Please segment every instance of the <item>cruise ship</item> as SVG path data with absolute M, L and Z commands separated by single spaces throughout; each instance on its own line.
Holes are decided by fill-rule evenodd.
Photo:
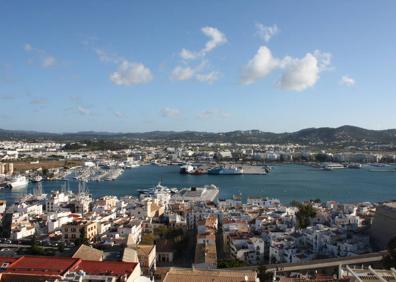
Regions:
M 213 175 L 239 175 L 243 174 L 243 169 L 242 169 L 235 167 L 227 167 L 222 166 L 218 167 L 215 167 L 211 169 L 208 170 L 208 174 Z
M 27 186 L 29 181 L 28 180 L 25 176 L 15 176 L 7 183 L 7 187 L 11 189 L 14 189 L 23 188 Z

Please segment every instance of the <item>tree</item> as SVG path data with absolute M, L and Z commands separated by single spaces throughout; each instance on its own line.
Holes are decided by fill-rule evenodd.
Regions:
M 264 265 L 262 265 L 257 268 L 257 275 L 260 281 L 264 281 L 264 282 L 268 281 L 272 281 L 273 279 L 273 273 L 271 272 L 267 272 L 267 267 Z
M 49 174 L 49 170 L 47 168 L 44 168 L 43 170 L 42 168 L 42 172 L 43 176 L 48 176 Z
M 217 264 L 217 267 L 220 268 L 227 268 L 242 267 L 246 265 L 244 262 L 237 260 L 229 260 L 223 259 L 225 260 L 219 260 Z
M 58 246 L 58 251 L 62 253 L 63 251 L 64 253 L 65 248 L 65 244 L 62 242 L 60 242 Z
M 316 216 L 316 212 L 313 206 L 309 203 L 310 204 L 300 204 L 296 207 L 298 207 L 298 212 L 296 213 L 297 223 L 299 228 L 305 228 L 310 225 L 310 220 Z
M 80 238 L 76 239 L 75 242 L 75 246 L 81 246 L 82 244 L 86 245 L 90 245 L 88 244 L 90 243 L 86 236 L 86 231 L 84 227 L 83 226 L 80 230 Z

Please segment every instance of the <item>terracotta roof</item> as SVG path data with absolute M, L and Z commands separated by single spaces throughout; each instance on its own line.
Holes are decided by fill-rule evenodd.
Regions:
M 100 262 L 92 261 L 81 260 L 76 266 L 76 267 L 71 270 L 76 271 L 82 270 L 88 274 L 93 275 L 108 275 L 120 277 L 125 274 L 130 275 L 134 270 L 138 263 L 133 263 L 114 261 L 104 261 Z
M 62 275 L 78 261 L 78 259 L 65 257 L 55 257 L 33 256 L 23 256 L 15 261 L 8 267 L 6 271 L 7 273 L 30 274 L 35 274 L 49 276 L 55 276 Z
M 6 264 L 10 264 L 16 261 L 17 259 L 18 258 L 8 257 L 0 257 L 0 268 L 6 268 L 5 265 Z
M 191 269 L 171 268 L 168 273 L 167 273 L 163 282 L 199 282 L 215 281 L 218 282 L 239 282 L 246 281 L 244 276 L 247 276 L 247 281 L 251 282 L 255 281 L 257 275 L 255 271 L 247 270 L 240 271 L 230 270 L 205 270 Z
M 63 257 L 26 256 L 24 256 L 17 259 L 2 273 L 2 277 L 7 277 L 7 280 L 0 279 L 3 281 L 46 281 L 49 277 L 56 278 L 62 276 L 67 272 L 77 271 L 81 270 L 90 275 L 108 275 L 115 276 L 119 278 L 125 275 L 129 276 L 134 270 L 138 264 L 136 263 L 130 263 L 114 261 L 94 261 L 82 260 L 77 258 Z M 0 257 L 0 261 L 7 261 L 11 259 L 9 258 Z M 15 277 L 22 277 L 19 279 Z

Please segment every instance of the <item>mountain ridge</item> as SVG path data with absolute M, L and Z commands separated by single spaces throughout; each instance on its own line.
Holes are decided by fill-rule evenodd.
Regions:
M 152 140 L 173 141 L 177 140 L 182 141 L 195 141 L 245 143 L 292 143 L 307 144 L 358 143 L 396 144 L 396 129 L 373 130 L 349 125 L 345 125 L 335 128 L 329 127 L 307 128 L 292 132 L 276 133 L 254 129 L 248 130 L 237 130 L 225 132 L 185 131 L 160 131 L 138 132 L 104 132 L 88 131 L 57 133 L 17 130 L 12 130 L 0 129 L 0 139 L 43 139 L 66 140 L 101 139 Z

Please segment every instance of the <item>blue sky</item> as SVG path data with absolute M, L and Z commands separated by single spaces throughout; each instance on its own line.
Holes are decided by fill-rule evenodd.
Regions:
M 278 132 L 292 131 L 307 127 L 336 126 L 348 124 L 375 129 L 396 128 L 395 54 L 396 32 L 396 1 L 181 1 L 0 1 L 0 128 L 64 132 L 90 130 L 136 132 L 156 130 L 186 130 L 223 131 L 253 129 Z

